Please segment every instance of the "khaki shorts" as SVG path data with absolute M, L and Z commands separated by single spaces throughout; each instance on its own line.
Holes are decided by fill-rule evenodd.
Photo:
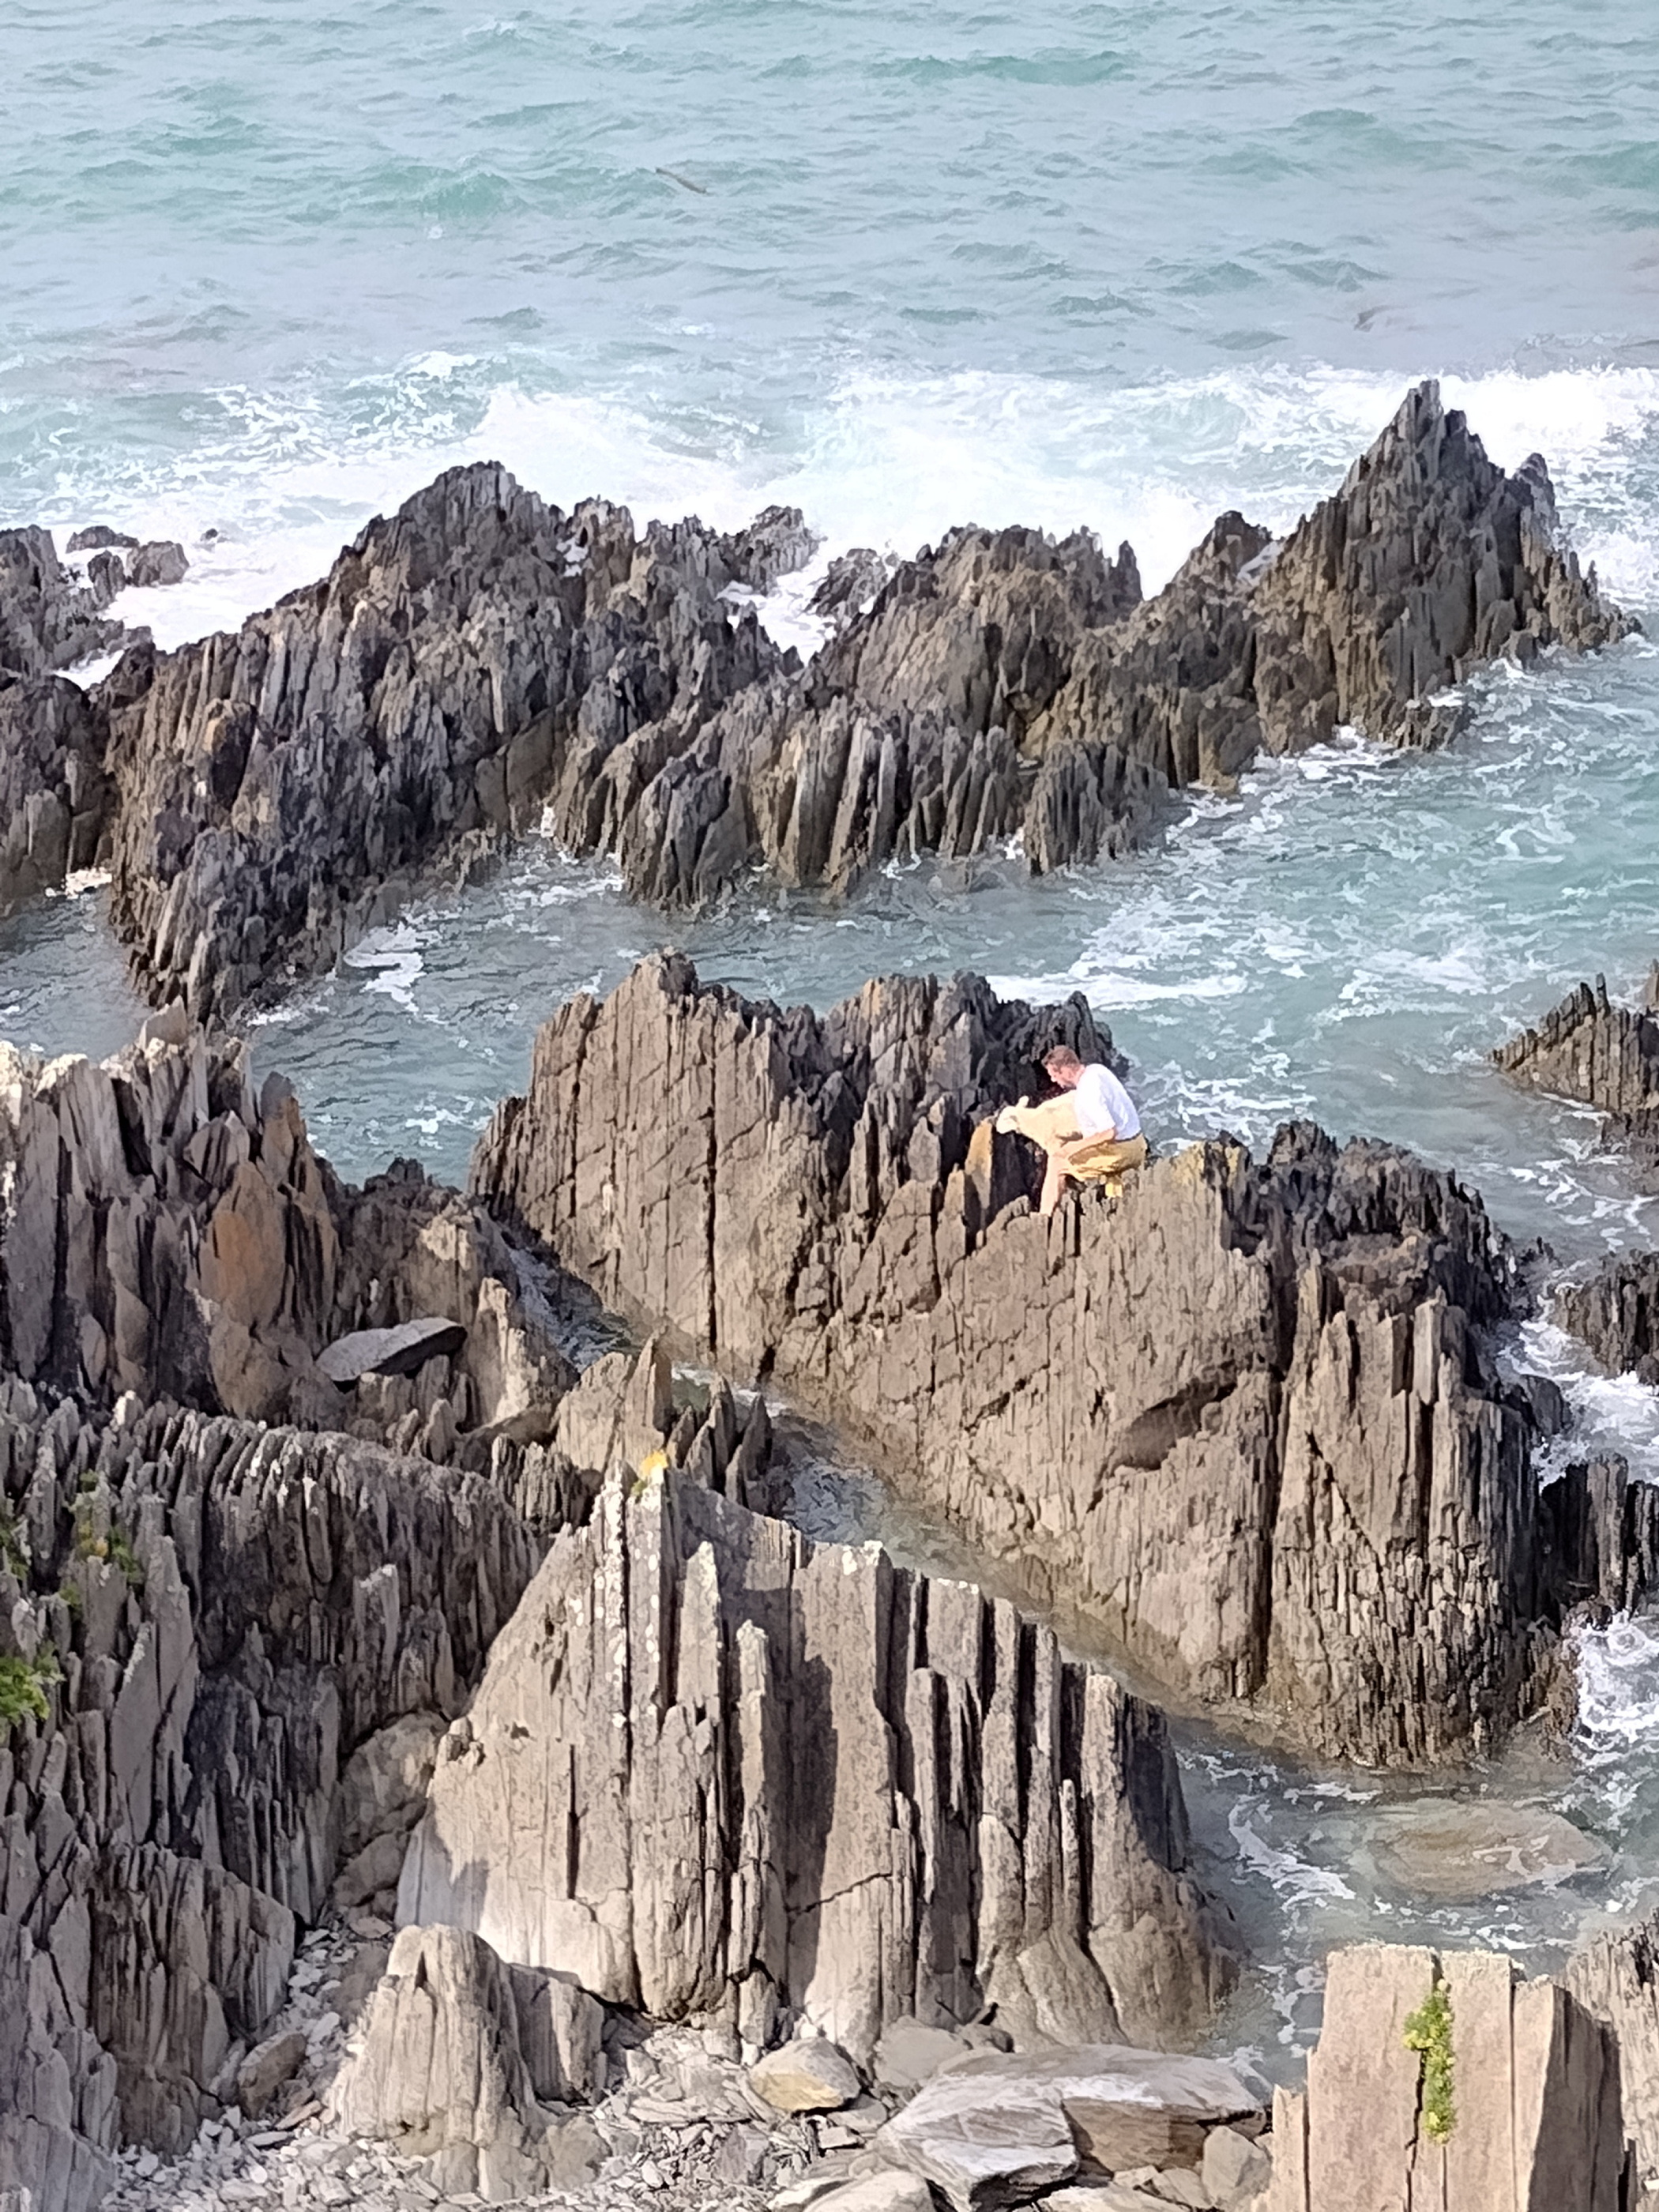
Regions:
M 1120 1182 L 1125 1175 L 1143 1166 L 1148 1158 L 1148 1145 L 1143 1133 L 1128 1139 L 1105 1139 L 1070 1157 L 1064 1164 L 1068 1176 L 1085 1181 Z

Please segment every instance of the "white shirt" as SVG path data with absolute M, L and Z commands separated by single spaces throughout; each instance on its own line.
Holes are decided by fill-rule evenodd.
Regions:
M 1120 1140 L 1127 1140 L 1141 1133 L 1139 1114 L 1121 1082 L 1104 1064 L 1087 1064 L 1072 1093 L 1079 1129 L 1085 1135 L 1112 1134 Z

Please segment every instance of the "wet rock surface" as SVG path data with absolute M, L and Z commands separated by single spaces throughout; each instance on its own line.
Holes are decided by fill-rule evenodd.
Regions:
M 1456 720 L 1441 694 L 1484 660 L 1602 646 L 1632 628 L 1563 545 L 1542 460 L 1505 476 L 1431 382 L 1417 388 L 1344 484 L 1279 545 L 1235 513 L 1224 515 L 1164 592 L 1145 602 L 1132 550 L 1109 560 L 1091 535 L 963 527 L 896 567 L 862 551 L 834 563 L 814 602 L 837 627 L 807 667 L 769 641 L 751 603 L 813 546 L 796 511 L 770 508 L 744 531 L 721 536 L 694 520 L 645 529 L 602 500 L 553 508 L 489 463 L 449 471 L 346 548 L 329 574 L 242 627 L 146 661 L 123 689 L 91 695 L 88 730 L 67 744 L 61 707 L 37 690 L 0 719 L 0 775 L 41 815 L 0 876 L 0 896 L 29 897 L 58 863 L 58 807 L 112 865 L 112 916 L 145 994 L 221 1020 L 288 978 L 327 969 L 356 933 L 392 916 L 422 883 L 464 876 L 544 817 L 572 852 L 613 854 L 634 896 L 670 908 L 707 904 L 758 868 L 787 884 L 848 887 L 873 869 L 926 853 L 956 860 L 1017 845 L 1038 872 L 1116 854 L 1150 832 L 1172 787 L 1225 787 L 1257 750 L 1297 750 L 1351 722 L 1388 743 L 1431 743 Z M 130 546 L 102 531 L 85 587 L 68 580 L 40 531 L 0 534 L 0 669 L 34 678 L 118 637 L 96 611 L 122 584 L 176 581 L 186 558 L 173 544 Z
M 811 546 L 793 511 L 777 510 L 732 538 L 690 521 L 636 533 L 627 511 L 590 501 L 567 515 L 523 489 L 497 465 L 452 470 L 388 518 L 372 522 L 325 579 L 243 625 L 162 658 L 145 696 L 112 715 L 109 764 L 120 795 L 112 845 L 112 921 L 131 949 L 140 986 L 158 1000 L 180 994 L 196 1016 L 226 1015 L 275 979 L 329 967 L 353 933 L 392 913 L 434 870 L 462 873 L 535 821 L 562 784 L 597 793 L 608 757 L 638 727 L 675 708 L 695 717 L 781 664 L 753 617 L 721 599 L 730 586 L 763 587 Z
M 1287 1127 L 1263 1161 L 1223 1140 L 1152 1163 L 1118 1202 L 1085 1194 L 1045 1224 L 1030 1211 L 1031 1157 L 980 1117 L 1035 1085 L 1034 1062 L 1068 1023 L 1083 1038 L 1087 1011 L 1001 1006 L 977 978 L 876 983 L 826 1016 L 745 1002 L 672 958 L 647 963 L 606 1001 L 574 1000 L 539 1035 L 528 1096 L 502 1106 L 476 1155 L 474 1189 L 519 1231 L 538 1237 L 612 1307 L 744 1376 L 764 1373 L 868 1449 L 902 1496 L 953 1522 L 1048 1607 L 1068 1606 L 1165 1693 L 1261 1724 L 1283 1741 L 1370 1763 L 1432 1763 L 1496 1743 L 1537 1699 L 1567 1569 L 1546 1555 L 1528 1464 L 1538 1413 L 1497 1375 L 1483 1333 L 1519 1308 L 1511 1260 L 1474 1196 L 1401 1151 Z M 1594 1565 L 1596 1588 L 1620 1587 L 1620 1556 Z
M 40 527 L 0 530 L 0 687 L 21 678 L 39 678 L 125 643 L 128 635 L 121 624 L 103 613 L 125 580 L 119 556 L 94 550 L 83 581 L 58 560 L 51 532 Z

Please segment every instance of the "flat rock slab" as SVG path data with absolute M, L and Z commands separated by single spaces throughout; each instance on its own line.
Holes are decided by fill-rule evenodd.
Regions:
M 1129 2166 L 1197 2166 L 1209 2128 L 1236 2120 L 1259 2126 L 1261 2109 L 1236 2073 L 1218 2062 L 1105 2045 L 1014 2054 L 981 2053 L 960 2060 L 935 2075 L 875 2139 L 881 2154 L 937 2185 L 958 2212 L 985 2212 L 1040 2194 L 1091 2170 L 1112 2174 Z
M 1547 1810 L 1495 1802 L 1427 1800 L 1382 1816 L 1379 1822 L 1376 1852 L 1378 1867 L 1388 1878 L 1410 1892 L 1459 1902 L 1528 1886 L 1549 1886 L 1607 1865 L 1609 1855 L 1604 1845 L 1564 1818 Z
M 445 1317 L 423 1317 L 390 1328 L 354 1332 L 334 1341 L 318 1356 L 318 1369 L 340 1388 L 352 1386 L 365 1375 L 405 1376 L 416 1374 L 429 1358 L 458 1352 L 465 1343 L 467 1333 L 464 1325 Z

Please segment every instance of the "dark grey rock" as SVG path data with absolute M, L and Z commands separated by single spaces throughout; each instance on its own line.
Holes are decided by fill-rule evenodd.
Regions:
M 159 541 L 143 544 L 131 552 L 125 562 L 126 581 L 135 588 L 172 586 L 182 581 L 191 565 L 181 544 L 174 541 Z
M 141 543 L 136 537 L 119 532 L 106 525 L 98 524 L 76 530 L 68 540 L 67 550 L 70 553 L 106 550 L 136 550 Z
M 366 1375 L 408 1376 L 416 1374 L 428 1358 L 451 1356 L 463 1348 L 468 1334 L 464 1325 L 443 1317 L 420 1317 L 389 1328 L 354 1332 L 326 1346 L 318 1356 L 317 1367 L 331 1382 L 345 1389 Z

